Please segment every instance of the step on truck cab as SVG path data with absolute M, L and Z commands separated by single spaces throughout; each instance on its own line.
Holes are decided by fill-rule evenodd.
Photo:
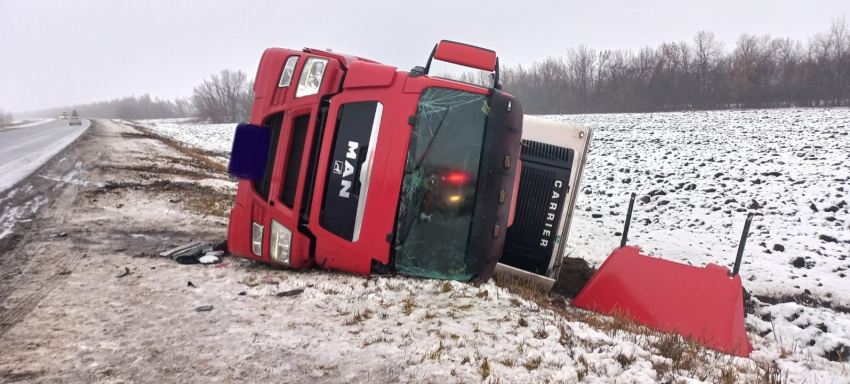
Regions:
M 229 171 L 240 178 L 235 204 L 230 213 L 228 247 L 236 255 L 293 268 L 319 267 L 367 275 L 391 273 L 446 279 L 489 278 L 501 257 L 516 212 L 523 213 L 515 193 L 520 186 L 523 107 L 514 97 L 500 90 L 498 59 L 494 51 L 445 40 L 435 46 L 425 66 L 405 71 L 360 57 L 315 49 L 293 50 L 274 48 L 264 51 L 255 80 L 255 96 L 250 123 L 237 126 Z M 428 75 L 432 60 L 441 60 L 492 73 L 492 86 L 487 88 Z M 534 211 L 544 221 L 548 214 Z M 516 248 L 515 259 L 523 249 Z

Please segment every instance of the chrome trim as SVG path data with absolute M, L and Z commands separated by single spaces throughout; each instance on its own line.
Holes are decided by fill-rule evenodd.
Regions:
M 359 240 L 363 218 L 367 201 L 371 176 L 374 160 L 374 156 L 377 143 L 379 130 L 380 130 L 383 107 L 382 103 L 377 102 L 375 115 L 370 136 L 366 157 L 362 163 L 359 177 L 361 185 L 361 190 L 359 195 L 354 229 L 352 239 L 352 243 Z

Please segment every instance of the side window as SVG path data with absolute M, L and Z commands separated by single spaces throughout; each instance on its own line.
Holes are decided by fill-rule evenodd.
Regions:
M 281 76 L 278 87 L 286 87 L 290 85 L 299 56 L 290 56 L 287 60 L 282 71 Z
M 271 143 L 269 147 L 268 159 L 263 179 L 254 182 L 254 189 L 266 200 L 268 200 L 271 183 L 272 174 L 274 167 L 282 123 L 284 115 L 282 112 L 268 117 L 263 125 L 271 130 Z
M 284 205 L 290 208 L 293 207 L 296 194 L 298 181 L 300 176 L 301 164 L 306 142 L 306 138 L 310 116 L 304 115 L 294 119 L 293 129 L 290 147 L 287 159 L 283 186 L 280 198 Z

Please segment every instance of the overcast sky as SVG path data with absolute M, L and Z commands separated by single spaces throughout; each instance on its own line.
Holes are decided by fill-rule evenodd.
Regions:
M 548 56 L 561 55 L 571 46 L 584 45 L 597 49 L 622 48 L 634 49 L 667 41 L 690 41 L 698 30 L 714 31 L 730 50 L 741 33 L 790 37 L 804 41 L 813 34 L 827 30 L 832 19 L 850 14 L 850 0 L 744 0 L 724 1 L 652 0 L 630 1 L 433 0 L 265 1 L 95 0 L 0 0 L 0 108 L 15 111 L 30 110 L 146 93 L 165 98 L 187 96 L 204 77 L 224 69 L 242 69 L 253 77 L 263 49 L 274 46 L 290 48 L 317 47 L 363 56 L 407 70 L 416 65 L 423 65 L 434 43 L 445 38 L 494 49 L 504 64 L 527 64 Z

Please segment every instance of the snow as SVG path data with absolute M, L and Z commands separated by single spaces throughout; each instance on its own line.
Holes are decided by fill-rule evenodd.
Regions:
M 224 154 L 228 154 L 232 148 L 232 141 L 236 126 L 236 124 L 199 124 L 190 122 L 188 119 L 157 119 L 153 120 L 142 120 L 137 123 L 151 129 L 159 134 L 186 144 L 190 146 L 210 151 Z
M 42 196 L 29 200 L 25 204 L 9 207 L 6 210 L 0 211 L 0 240 L 8 235 L 12 234 L 16 224 L 28 220 L 41 207 L 47 203 L 48 199 Z M 20 189 L 13 189 L 5 198 L 0 199 L 0 203 L 16 195 Z M 31 188 L 31 186 L 25 186 L 24 189 Z
M 545 116 L 549 118 L 594 127 L 594 137 L 569 242 L 571 256 L 583 258 L 598 266 L 619 242 L 629 193 L 636 192 L 639 199 L 658 189 L 665 193 L 651 197 L 648 204 L 637 201 L 628 243 L 641 246 L 646 254 L 700 266 L 711 263 L 732 267 L 747 212 L 756 213 L 747 242 L 741 273 L 746 289 L 755 294 L 772 296 L 809 292 L 817 298 L 846 306 L 850 301 L 846 275 L 850 269 L 850 231 L 847 205 L 850 169 L 846 163 L 850 150 L 850 109 L 789 109 L 772 110 Z M 569 319 L 540 307 L 490 283 L 479 286 L 449 281 L 450 291 L 443 292 L 444 282 L 409 278 L 370 279 L 323 271 L 279 271 L 244 260 L 227 259 L 223 267 L 202 269 L 209 288 L 199 289 L 194 306 L 212 304 L 228 318 L 261 320 L 247 324 L 231 323 L 227 329 L 227 339 L 252 340 L 250 346 L 231 344 L 234 355 L 245 356 L 284 350 L 287 357 L 268 366 L 270 374 L 309 381 L 365 380 L 375 382 L 481 382 L 483 357 L 489 358 L 490 382 L 579 382 L 610 382 L 652 383 L 667 380 L 655 368 L 667 360 L 653 345 L 652 336 L 603 331 L 577 319 L 574 311 Z M 770 305 L 756 301 L 756 312 L 745 319 L 755 350 L 749 359 L 716 356 L 717 368 L 734 368 L 740 381 L 752 380 L 756 364 L 776 364 L 787 382 L 847 383 L 850 364 L 826 360 L 823 356 L 850 344 L 850 315 L 794 302 Z M 234 125 L 212 125 L 147 120 L 146 126 L 184 143 L 212 151 L 229 151 Z M 296 288 L 307 288 L 299 297 L 281 299 L 274 294 Z M 682 370 L 672 376 L 686 382 L 702 382 L 691 373 Z M 617 361 L 621 354 L 635 360 L 625 365 Z M 805 262 L 801 269 L 791 265 L 798 256 Z M 566 330 L 568 345 L 563 344 L 559 326 Z M 547 337 L 534 337 L 538 330 L 546 330 Z M 835 238 L 838 242 L 824 241 L 821 234 Z M 716 373 L 704 381 L 717 381 Z
M 38 119 L 17 120 L 13 122 L 9 125 L 9 128 L 15 128 L 13 129 L 22 128 L 26 128 L 39 125 L 56 120 L 52 118 L 36 118 Z
M 847 286 L 844 270 L 850 267 L 850 217 L 846 201 L 850 199 L 850 166 L 845 162 L 850 154 L 850 109 L 805 109 L 801 110 L 773 110 L 546 116 L 553 119 L 586 125 L 595 129 L 572 232 L 569 241 L 575 256 L 589 260 L 598 266 L 621 239 L 613 233 L 622 231 L 630 192 L 636 192 L 639 199 L 655 190 L 664 191 L 665 195 L 651 197 L 649 203 L 636 202 L 628 243 L 642 247 L 647 254 L 700 266 L 711 263 L 732 267 L 747 213 L 755 213 L 740 271 L 747 289 L 755 293 L 799 293 L 808 288 L 815 296 L 826 297 L 847 304 L 850 300 L 850 290 L 837 288 Z M 791 262 L 800 256 L 806 261 L 806 267 L 796 269 Z M 835 236 L 837 243 L 823 241 L 819 235 Z M 754 199 L 761 208 L 749 209 Z M 815 213 L 809 206 L 813 203 L 819 210 Z M 691 182 L 697 187 L 687 191 Z M 833 206 L 836 212 L 825 212 Z

